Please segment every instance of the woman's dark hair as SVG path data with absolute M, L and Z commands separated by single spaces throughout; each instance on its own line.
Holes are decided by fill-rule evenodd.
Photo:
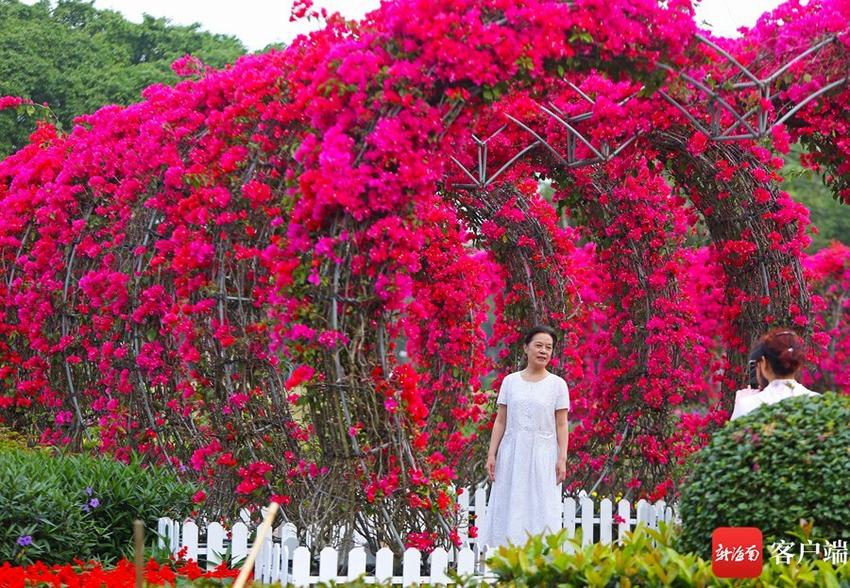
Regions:
M 764 350 L 762 342 L 758 342 L 749 353 L 748 359 L 747 370 L 748 384 L 750 388 L 763 390 L 767 383 L 762 374 L 757 369 L 757 364 L 764 356 Z
M 775 329 L 764 336 L 759 342 L 759 347 L 770 365 L 772 371 L 778 376 L 788 376 L 794 374 L 800 367 L 805 359 L 805 345 L 802 339 L 795 333 L 789 330 Z
M 534 336 L 541 333 L 547 334 L 551 336 L 553 341 L 553 345 L 557 344 L 558 336 L 554 328 L 547 325 L 538 324 L 532 327 L 526 334 L 524 338 L 524 344 L 526 345 L 530 344 Z
M 748 357 L 748 360 L 753 361 L 759 361 L 764 355 L 764 350 L 763 345 L 760 340 L 751 351 Z

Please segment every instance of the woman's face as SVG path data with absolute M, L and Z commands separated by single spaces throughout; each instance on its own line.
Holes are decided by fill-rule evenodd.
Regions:
M 530 368 L 545 368 L 551 360 L 553 349 L 553 339 L 548 333 L 537 333 L 524 348 Z

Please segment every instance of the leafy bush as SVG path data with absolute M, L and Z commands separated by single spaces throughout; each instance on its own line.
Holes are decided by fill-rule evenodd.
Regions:
M 711 535 L 715 528 L 725 526 L 752 526 L 762 529 L 766 545 L 783 537 L 787 539 L 792 530 L 799 527 L 801 518 L 813 522 L 813 536 L 831 540 L 850 537 L 850 497 L 847 492 L 850 471 L 850 397 L 827 394 L 822 396 L 791 398 L 776 404 L 762 407 L 746 416 L 728 424 L 716 434 L 709 445 L 695 455 L 691 474 L 683 486 L 680 506 L 683 528 L 682 547 L 708 557 L 711 549 Z
M 27 445 L 24 436 L 12 430 L 6 428 L 0 425 L 0 451 L 15 449 L 26 449 Z
M 792 560 L 789 564 L 777 563 L 774 557 L 766 557 L 762 574 L 759 578 L 729 580 L 717 578 L 712 572 L 710 560 L 706 560 L 693 553 L 679 553 L 672 547 L 676 539 L 673 529 L 662 524 L 657 531 L 640 526 L 632 533 L 627 535 L 622 545 L 605 545 L 598 543 L 582 547 L 580 537 L 568 539 L 565 532 L 544 537 L 531 537 L 524 547 L 501 547 L 487 562 L 498 578 L 498 584 L 518 587 L 559 586 L 654 586 L 831 586 L 846 585 L 850 580 L 850 563 L 835 567 L 825 561 L 803 560 L 799 562 Z
M 79 558 L 113 561 L 129 550 L 132 534 L 132 521 L 137 518 L 145 521 L 148 529 L 155 528 L 158 516 L 186 517 L 191 508 L 192 487 L 179 481 L 173 473 L 153 468 L 143 469 L 137 462 L 126 465 L 111 459 L 82 456 L 58 456 L 12 448 L 0 451 L 0 561 L 24 563 L 40 560 L 46 563 L 67 563 Z M 153 542 L 153 533 L 148 532 L 148 539 Z

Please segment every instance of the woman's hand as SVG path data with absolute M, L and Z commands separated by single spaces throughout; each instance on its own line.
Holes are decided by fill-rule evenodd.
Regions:
M 563 483 L 566 477 L 566 464 L 565 460 L 558 460 L 556 464 L 556 475 L 557 483 L 559 484 Z
M 496 457 L 495 455 L 488 455 L 486 465 L 487 470 L 490 481 L 493 482 L 495 481 Z

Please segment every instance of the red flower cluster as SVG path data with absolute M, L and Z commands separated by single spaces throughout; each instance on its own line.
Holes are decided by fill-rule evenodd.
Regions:
M 6 561 L 0 567 L 0 586 L 7 588 L 22 588 L 35 585 L 44 585 L 59 588 L 101 588 L 102 586 L 131 588 L 135 585 L 136 571 L 133 563 L 123 558 L 112 568 L 104 568 L 100 563 L 76 561 L 72 564 L 48 566 L 39 562 L 26 566 L 14 566 Z M 231 569 L 223 565 L 212 571 L 204 571 L 194 562 L 172 562 L 162 565 L 153 560 L 149 560 L 144 567 L 144 580 L 146 585 L 159 586 L 174 586 L 180 578 L 191 580 L 202 578 L 235 578 L 239 573 L 239 569 Z
M 21 97 L 15 96 L 0 96 L 0 110 L 16 108 L 22 105 L 28 104 L 32 104 L 32 101 Z

